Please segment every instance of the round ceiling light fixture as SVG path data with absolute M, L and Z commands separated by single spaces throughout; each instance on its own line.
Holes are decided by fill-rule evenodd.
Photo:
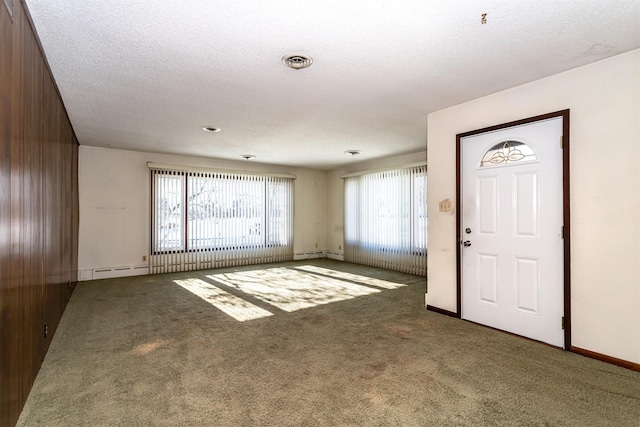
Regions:
M 240 155 L 240 157 L 246 160 L 248 160 L 252 159 L 256 157 L 255 155 L 247 154 L 242 154 L 244 155 Z
M 282 62 L 288 67 L 296 70 L 303 69 L 309 67 L 313 63 L 313 59 L 309 56 L 304 54 L 301 54 L 289 54 L 282 57 Z
M 221 129 L 220 128 L 205 126 L 201 128 L 204 131 L 210 133 L 215 133 L 220 132 Z
M 361 154 L 361 151 L 359 150 L 346 150 L 344 153 L 351 156 L 355 156 Z

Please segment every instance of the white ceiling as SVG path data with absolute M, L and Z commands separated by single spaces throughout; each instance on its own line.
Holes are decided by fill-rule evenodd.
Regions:
M 434 111 L 640 47 L 640 0 L 407 0 L 394 2 L 377 0 L 246 0 L 139 1 L 131 0 L 25 0 L 81 145 L 86 145 L 240 160 L 242 153 L 258 156 L 251 161 L 327 169 L 351 162 L 426 150 L 426 115 Z M 306 70 L 292 70 L 281 64 L 282 55 L 300 52 L 313 56 L 314 64 Z M 213 134 L 202 132 L 201 126 L 219 126 L 223 131 Z M 349 157 L 343 153 L 349 149 L 363 150 L 361 156 Z M 486 13 L 487 24 L 481 24 L 481 14 Z

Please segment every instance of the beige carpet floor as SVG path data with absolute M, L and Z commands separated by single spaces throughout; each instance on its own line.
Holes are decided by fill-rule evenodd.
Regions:
M 559 426 L 640 426 L 640 374 L 484 327 L 424 310 L 425 278 L 328 260 L 298 262 L 84 282 L 77 285 L 18 423 L 22 426 Z

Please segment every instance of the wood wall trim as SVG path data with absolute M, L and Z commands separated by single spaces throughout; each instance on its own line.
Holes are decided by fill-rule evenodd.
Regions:
M 455 242 L 456 254 L 456 311 L 457 317 L 462 318 L 461 303 L 462 305 L 462 283 L 461 246 L 462 238 L 461 233 L 462 219 L 460 214 L 461 198 L 461 140 L 463 135 L 458 134 L 456 137 L 456 150 L 455 154 L 456 160 L 456 193 L 455 200 L 456 200 L 454 208 L 456 212 L 456 238 Z
M 637 363 L 617 358 L 577 347 L 571 346 L 570 351 L 580 355 L 618 366 L 635 371 L 640 372 L 640 363 Z
M 563 121 L 563 188 L 563 212 L 564 234 L 564 316 L 565 350 L 571 347 L 572 336 L 571 332 L 572 328 L 571 303 L 571 239 L 570 202 L 570 191 L 571 189 L 570 180 L 570 111 L 569 109 L 558 112 L 562 115 Z
M 456 318 L 460 318 L 459 314 L 454 312 L 436 307 L 427 304 L 426 309 L 429 311 Z
M 570 109 L 558 111 L 509 122 L 462 133 L 456 135 L 456 247 L 456 265 L 457 315 L 461 318 L 462 289 L 461 270 L 461 253 L 460 242 L 462 241 L 461 228 L 461 140 L 466 137 L 554 118 L 563 117 L 563 158 L 562 162 L 563 168 L 563 218 L 565 235 L 564 240 L 564 329 L 564 348 L 568 350 L 571 346 L 571 261 L 570 241 L 571 237 L 570 214 L 570 157 L 569 152 L 570 132 Z

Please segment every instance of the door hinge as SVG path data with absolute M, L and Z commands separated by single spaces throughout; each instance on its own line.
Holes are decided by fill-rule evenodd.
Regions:
M 561 135 L 560 138 L 560 148 L 563 149 L 563 135 Z
M 561 320 L 561 324 L 563 331 L 565 328 L 565 317 L 563 316 Z
M 561 226 L 561 238 L 564 239 L 565 237 L 565 230 L 564 226 Z

